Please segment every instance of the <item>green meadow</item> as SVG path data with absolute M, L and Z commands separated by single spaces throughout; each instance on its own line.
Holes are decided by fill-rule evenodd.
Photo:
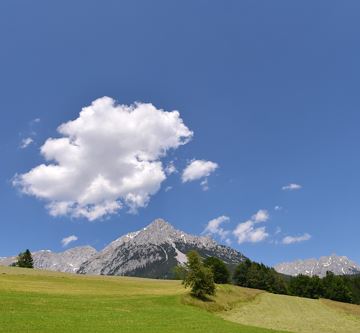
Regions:
M 0 332 L 9 333 L 32 332 L 36 333 L 47 332 L 119 332 L 123 333 L 150 332 L 190 332 L 223 333 L 230 332 L 259 333 L 288 331 L 293 332 L 360 332 L 360 306 L 351 305 L 322 300 L 310 300 L 293 297 L 274 295 L 255 290 L 226 285 L 218 287 L 217 296 L 206 302 L 191 298 L 179 281 L 169 281 L 122 277 L 85 276 L 16 268 L 0 267 Z

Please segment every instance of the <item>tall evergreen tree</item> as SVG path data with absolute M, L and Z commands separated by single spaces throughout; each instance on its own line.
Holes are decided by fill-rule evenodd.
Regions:
M 325 292 L 324 294 L 325 298 L 343 302 L 352 302 L 352 294 L 350 289 L 345 280 L 342 276 L 338 276 L 334 275 L 335 274 L 331 272 L 327 272 L 325 277 L 323 279 L 324 290 Z
M 246 260 L 238 265 L 235 270 L 233 277 L 234 283 L 237 285 L 245 287 L 249 287 L 248 282 L 248 272 L 251 265 L 251 261 L 248 259 L 246 259 Z
M 258 263 L 250 261 L 251 260 L 247 259 L 245 261 L 238 265 L 234 273 L 234 283 L 240 286 L 259 289 L 266 290 L 273 293 L 287 294 L 287 289 L 285 281 L 281 277 L 274 269 Z
M 26 268 L 33 268 L 33 259 L 30 251 L 28 248 L 25 252 L 21 252 L 18 256 L 16 264 L 16 266 Z
M 215 295 L 215 285 L 212 272 L 210 268 L 204 266 L 201 258 L 199 254 L 195 251 L 190 251 L 187 255 L 187 262 L 184 266 L 184 276 L 183 283 L 185 288 L 190 287 L 191 289 L 191 294 L 196 297 L 203 299 L 208 295 Z
M 214 282 L 220 284 L 224 284 L 229 283 L 230 279 L 230 272 L 224 262 L 218 258 L 214 257 L 209 257 L 204 260 L 204 266 L 210 268 L 213 274 Z

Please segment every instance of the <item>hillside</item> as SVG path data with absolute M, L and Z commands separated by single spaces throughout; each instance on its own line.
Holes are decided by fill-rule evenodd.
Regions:
M 126 277 L 116 277 L 86 276 L 7 267 L 0 267 L 0 333 L 34 332 L 39 333 L 65 333 L 69 332 L 86 333 L 114 332 L 129 333 L 145 332 L 149 333 L 188 332 L 199 332 L 229 333 L 233 332 L 254 333 L 268 333 L 273 331 L 228 322 L 202 309 L 182 304 L 181 300 L 184 290 L 179 281 L 156 280 Z
M 353 333 L 360 332 L 360 306 L 326 300 L 316 300 L 290 296 L 265 293 L 261 293 L 253 302 L 249 302 L 243 305 L 221 314 L 222 318 L 244 324 L 302 333 L 309 333 L 313 332 L 322 333 Z
M 128 277 L 86 276 L 36 270 L 5 267 L 0 267 L 0 332 L 8 333 L 27 332 L 123 332 L 204 332 L 225 333 L 230 332 L 253 333 L 279 332 L 292 317 L 301 318 L 307 316 L 320 319 L 310 321 L 312 326 L 305 325 L 303 320 L 296 321 L 290 331 L 295 332 L 360 332 L 360 307 L 347 304 L 339 304 L 335 302 L 311 300 L 269 294 L 258 290 L 225 285 L 219 286 L 217 295 L 212 301 L 204 302 L 195 300 L 189 296 L 178 281 L 156 280 Z M 271 326 L 274 330 L 265 329 Z

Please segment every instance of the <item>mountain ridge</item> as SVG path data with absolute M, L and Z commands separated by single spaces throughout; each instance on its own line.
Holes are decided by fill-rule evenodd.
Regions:
M 90 246 L 86 245 L 87 246 L 79 246 L 72 248 L 66 250 L 62 252 L 53 252 L 50 250 L 41 250 L 33 252 L 32 255 L 35 268 L 39 269 L 43 269 L 52 271 L 65 272 L 76 273 L 80 266 L 83 261 L 88 259 L 96 253 L 98 253 L 96 249 Z M 0 265 L 4 265 L 8 266 L 14 264 L 17 260 L 17 256 L 8 257 L 0 258 Z
M 305 259 L 303 260 L 299 259 L 292 262 L 286 262 L 278 264 L 274 266 L 275 270 L 280 273 L 292 276 L 295 276 L 301 274 L 305 275 L 312 276 L 316 275 L 320 277 L 324 277 L 327 271 L 331 271 L 336 275 L 345 275 L 360 274 L 360 266 L 345 256 L 338 256 L 335 254 L 328 256 L 323 256 L 318 259 L 314 258 Z

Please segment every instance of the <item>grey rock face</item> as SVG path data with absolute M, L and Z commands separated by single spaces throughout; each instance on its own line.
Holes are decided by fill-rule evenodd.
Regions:
M 16 262 L 17 258 L 16 256 L 12 256 L 10 257 L 0 257 L 0 265 L 3 266 L 9 266 L 14 263 Z
M 82 263 L 97 253 L 95 249 L 89 246 L 84 246 L 82 247 L 77 247 L 58 253 L 52 252 L 48 250 L 43 250 L 32 253 L 35 268 L 40 269 L 63 272 L 69 272 L 76 273 Z M 12 263 L 16 262 L 17 258 L 15 255 L 14 257 L 0 258 L 0 265 L 11 265 Z
M 110 244 L 103 250 L 82 264 L 77 273 L 86 274 L 121 275 L 150 277 L 155 278 L 170 278 L 173 274 L 173 269 L 177 264 L 186 262 L 186 253 L 191 250 L 197 250 L 203 257 L 212 256 L 217 257 L 225 261 L 229 266 L 238 264 L 245 258 L 242 254 L 231 248 L 218 244 L 210 238 L 190 235 L 175 229 L 172 225 L 161 219 L 157 219 L 146 227 L 139 231 L 128 234 L 121 237 Z
M 305 275 L 312 276 L 316 275 L 320 277 L 324 277 L 327 271 L 330 271 L 337 275 L 341 275 L 360 274 L 360 266 L 354 262 L 350 260 L 345 256 L 338 256 L 334 254 L 333 255 L 321 257 L 320 259 L 314 259 L 298 260 L 293 262 L 283 263 L 279 264 L 274 267 L 277 272 L 284 274 L 294 276 L 301 274 Z

